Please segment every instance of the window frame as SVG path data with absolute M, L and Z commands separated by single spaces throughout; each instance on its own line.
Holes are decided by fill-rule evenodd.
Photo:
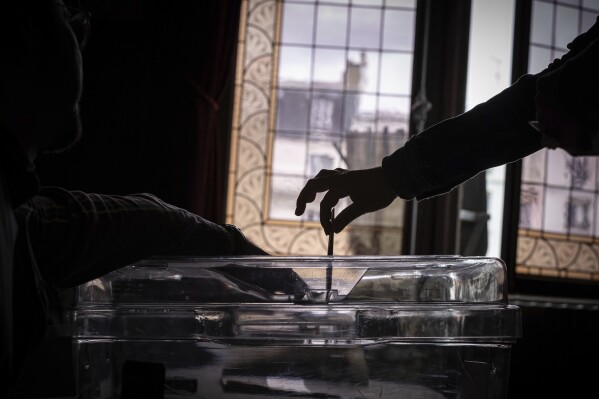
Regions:
M 567 279 L 558 277 L 537 275 L 525 275 L 516 272 L 519 231 L 520 203 L 522 177 L 522 161 L 520 160 L 506 166 L 506 183 L 504 205 L 504 217 L 502 239 L 501 257 L 506 263 L 508 270 L 508 288 L 510 293 L 516 294 L 579 298 L 599 298 L 599 281 Z M 529 50 L 533 0 L 517 0 L 515 14 L 514 48 L 512 70 L 512 82 L 528 72 Z

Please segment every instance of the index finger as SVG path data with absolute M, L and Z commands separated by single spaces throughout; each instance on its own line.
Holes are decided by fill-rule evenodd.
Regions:
M 329 190 L 331 186 L 331 176 L 324 176 L 318 177 L 318 176 L 308 180 L 308 181 L 297 197 L 295 214 L 299 216 L 303 214 L 306 208 L 306 204 L 312 202 L 316 198 L 316 194 L 322 192 Z

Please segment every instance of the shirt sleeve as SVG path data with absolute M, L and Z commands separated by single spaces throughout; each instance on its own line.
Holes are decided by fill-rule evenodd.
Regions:
M 26 223 L 31 244 L 40 271 L 49 282 L 62 288 L 78 285 L 146 257 L 160 255 L 191 255 L 204 256 L 232 254 L 235 248 L 234 239 L 226 228 L 180 208 L 168 204 L 149 194 L 139 194 L 122 196 L 91 194 L 47 186 L 35 197 L 19 208 L 22 223 Z
M 424 199 L 447 192 L 486 169 L 515 161 L 541 149 L 541 135 L 527 123 L 535 118 L 534 98 L 535 90 L 535 76 L 525 75 L 511 86 L 489 100 L 460 115 L 443 121 L 414 136 L 401 148 L 383 159 L 382 166 L 388 181 L 398 196 L 404 199 Z

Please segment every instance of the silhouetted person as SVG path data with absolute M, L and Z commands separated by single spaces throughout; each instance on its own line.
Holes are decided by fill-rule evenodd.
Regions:
M 60 311 L 59 300 L 61 290 L 90 280 L 140 259 L 155 255 L 241 255 L 266 253 L 248 240 L 235 226 L 216 224 L 184 210 L 165 203 L 150 194 L 119 196 L 91 194 L 54 187 L 41 187 L 35 172 L 35 160 L 38 153 L 63 151 L 76 143 L 81 134 L 79 104 L 82 88 L 81 49 L 89 29 L 89 19 L 85 12 L 65 5 L 59 0 L 20 0 L 4 3 L 0 15 L 0 39 L 3 54 L 0 58 L 0 329 L 1 346 L 0 396 L 10 397 L 24 359 L 39 343 L 48 325 Z

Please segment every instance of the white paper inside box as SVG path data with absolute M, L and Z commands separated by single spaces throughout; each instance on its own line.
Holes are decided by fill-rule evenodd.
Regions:
M 118 397 L 142 375 L 156 374 L 154 387 L 166 397 L 253 397 L 430 398 L 506 398 L 511 346 L 521 334 L 520 309 L 507 303 L 506 267 L 500 259 L 480 257 L 456 257 L 267 257 L 150 259 L 113 272 L 77 288 L 72 317 L 79 364 L 80 397 Z

